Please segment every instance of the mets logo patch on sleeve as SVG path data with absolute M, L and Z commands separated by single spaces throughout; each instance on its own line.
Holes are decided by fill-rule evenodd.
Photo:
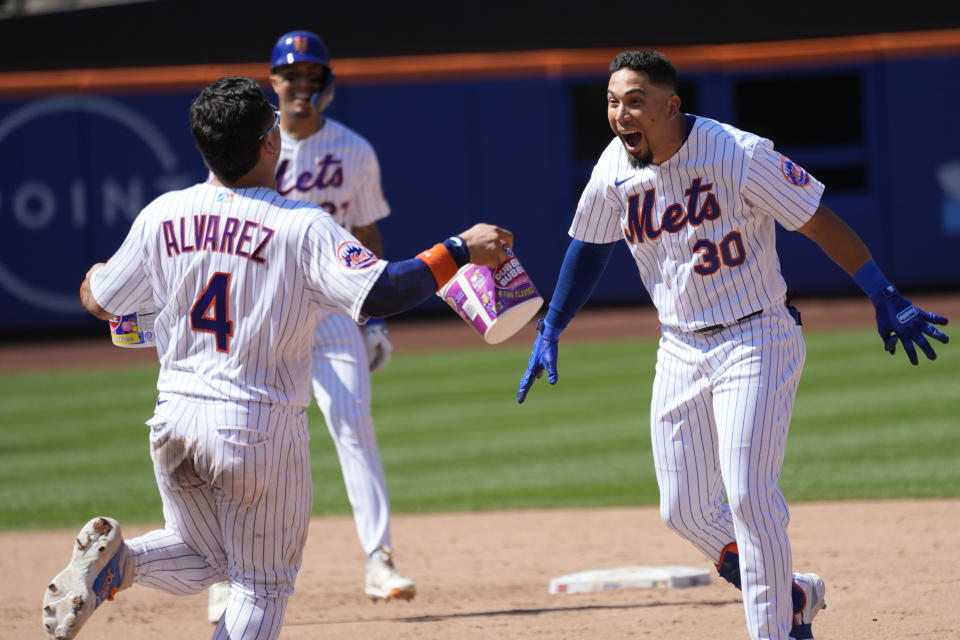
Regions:
M 340 263 L 347 268 L 355 270 L 363 269 L 374 265 L 378 260 L 377 256 L 363 245 L 353 241 L 345 241 L 339 245 L 337 252 Z
M 800 187 L 807 186 L 810 182 L 810 175 L 800 166 L 781 154 L 781 167 L 783 174 L 788 181 L 795 186 Z

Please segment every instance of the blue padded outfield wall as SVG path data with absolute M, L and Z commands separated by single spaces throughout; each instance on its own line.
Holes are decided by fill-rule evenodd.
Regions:
M 546 299 L 551 295 L 568 238 L 566 232 L 579 195 L 600 152 L 610 137 L 605 110 L 606 72 L 601 67 L 595 75 L 540 74 L 528 77 L 352 84 L 342 78 L 329 113 L 369 139 L 379 153 L 384 189 L 394 214 L 381 223 L 388 259 L 403 259 L 480 220 L 499 224 L 515 231 L 517 255 Z M 780 150 L 828 184 L 824 201 L 862 234 L 887 274 L 905 291 L 956 288 L 960 283 L 960 122 L 955 113 L 960 100 L 960 57 L 938 57 L 749 72 L 683 73 L 681 95 L 688 111 L 722 120 L 772 138 Z M 197 89 L 178 92 L 53 94 L 0 98 L 0 213 L 5 237 L 0 258 L 0 332 L 97 326 L 80 308 L 77 291 L 88 265 L 106 259 L 120 243 L 138 210 L 162 191 L 199 182 L 207 176 L 188 130 L 188 106 Z M 802 296 L 856 292 L 853 283 L 803 236 L 782 231 L 778 239 L 783 273 L 791 290 Z M 620 247 L 589 304 L 629 304 L 649 301 L 625 248 Z M 446 307 L 437 299 L 421 306 L 412 313 L 441 313 Z

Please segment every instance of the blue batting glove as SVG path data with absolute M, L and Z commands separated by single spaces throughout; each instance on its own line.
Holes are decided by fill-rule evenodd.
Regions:
M 891 354 L 895 353 L 897 341 L 901 342 L 912 365 L 918 365 L 918 358 L 913 344 L 917 344 L 929 360 L 934 360 L 937 356 L 924 334 L 945 344 L 949 341 L 948 336 L 932 325 L 947 325 L 948 318 L 923 311 L 901 296 L 893 284 L 889 284 L 880 291 L 869 297 L 875 307 L 878 332 L 884 343 L 884 349 Z
M 561 331 L 546 323 L 544 319 L 540 319 L 537 325 L 538 335 L 534 344 L 529 362 L 520 384 L 517 394 L 517 402 L 522 404 L 535 379 L 541 378 L 546 369 L 548 380 L 551 385 L 555 385 L 558 380 L 557 364 L 558 356 L 558 341 Z

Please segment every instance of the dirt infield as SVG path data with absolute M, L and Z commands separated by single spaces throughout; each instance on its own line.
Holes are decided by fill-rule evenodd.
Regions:
M 710 585 L 683 589 L 630 589 L 571 595 L 548 595 L 550 578 L 587 569 L 640 565 L 682 565 L 709 569 L 709 563 L 661 524 L 655 508 L 638 508 L 396 516 L 393 525 L 398 565 L 419 583 L 419 595 L 410 603 L 371 604 L 362 594 L 363 557 L 350 518 L 319 518 L 312 522 L 304 563 L 280 638 L 287 640 L 353 640 L 365 638 L 471 640 L 534 638 L 595 639 L 643 638 L 661 640 L 745 639 L 743 610 L 736 591 L 715 577 Z M 817 640 L 876 640 L 880 638 L 956 638 L 955 599 L 960 552 L 955 530 L 960 522 L 960 500 L 795 505 L 790 528 L 796 567 L 821 573 L 826 578 L 828 607 L 814 621 Z M 66 564 L 76 529 L 23 535 L 0 534 L 5 554 L 0 554 L 2 638 L 40 638 L 40 600 L 47 581 Z M 205 595 L 178 597 L 136 586 L 97 611 L 80 638 L 158 640 L 207 638 L 212 629 L 205 619 Z M 132 528 L 127 535 L 143 533 L 143 528 Z
M 710 585 L 685 589 L 624 589 L 577 595 L 548 595 L 550 578 L 580 570 L 636 565 L 683 565 L 709 569 L 710 563 L 662 525 L 654 507 L 393 516 L 393 533 L 399 567 L 418 582 L 419 596 L 410 603 L 371 604 L 362 594 L 363 555 L 350 517 L 318 518 L 312 522 L 304 563 L 281 636 L 283 640 L 385 638 L 426 640 L 441 639 L 558 638 L 741 639 L 747 636 L 738 592 L 715 577 Z M 792 507 L 790 530 L 796 569 L 819 572 L 826 579 L 828 608 L 817 617 L 814 627 L 817 639 L 957 638 L 954 596 L 958 588 L 960 500 L 801 503 Z M 75 529 L 0 535 L 6 553 L 0 554 L 2 638 L 42 638 L 39 604 L 47 581 L 67 563 Z M 80 637 L 153 640 L 209 637 L 213 628 L 205 620 L 205 594 L 180 598 L 136 586 L 99 609 Z M 119 350 L 103 340 L 48 345 L 0 346 L 0 372 L 53 367 L 106 366 L 116 362 L 155 362 L 153 350 Z M 656 334 L 656 321 L 650 309 L 583 314 L 564 335 L 564 340 Z M 482 343 L 457 319 L 422 326 L 398 321 L 390 326 L 396 350 Z M 872 325 L 873 310 L 867 301 L 830 300 L 824 304 L 800 303 L 807 329 Z M 920 306 L 954 318 L 960 317 L 960 296 L 915 297 Z M 529 326 L 510 342 L 530 345 L 534 330 Z M 143 526 L 126 528 L 128 537 L 144 532 Z

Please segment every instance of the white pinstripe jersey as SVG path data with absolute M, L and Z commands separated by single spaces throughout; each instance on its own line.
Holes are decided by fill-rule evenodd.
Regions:
M 299 141 L 281 129 L 282 148 L 277 170 L 277 189 L 280 194 L 290 199 L 313 202 L 327 210 L 341 226 L 347 229 L 369 225 L 389 215 L 390 209 L 382 193 L 379 164 L 375 152 L 367 140 L 339 122 L 327 118 L 322 129 Z
M 775 221 L 791 231 L 805 224 L 817 209 L 825 186 L 775 150 L 771 141 L 713 120 L 697 116 L 686 142 L 667 162 L 635 170 L 619 138 L 614 138 L 602 154 L 579 201 L 569 233 L 574 239 L 594 243 L 607 243 L 625 238 L 663 325 L 687 331 L 719 324 L 729 324 L 778 300 L 787 293 L 775 247 Z
M 319 308 L 358 319 L 367 293 L 386 265 L 314 205 L 287 200 L 268 188 L 232 189 L 200 184 L 159 196 L 138 215 L 118 252 L 90 279 L 94 298 L 108 313 L 130 313 L 152 297 L 156 310 L 155 327 L 161 367 L 157 390 L 217 401 L 259 402 L 306 407 L 310 400 L 310 344 Z

